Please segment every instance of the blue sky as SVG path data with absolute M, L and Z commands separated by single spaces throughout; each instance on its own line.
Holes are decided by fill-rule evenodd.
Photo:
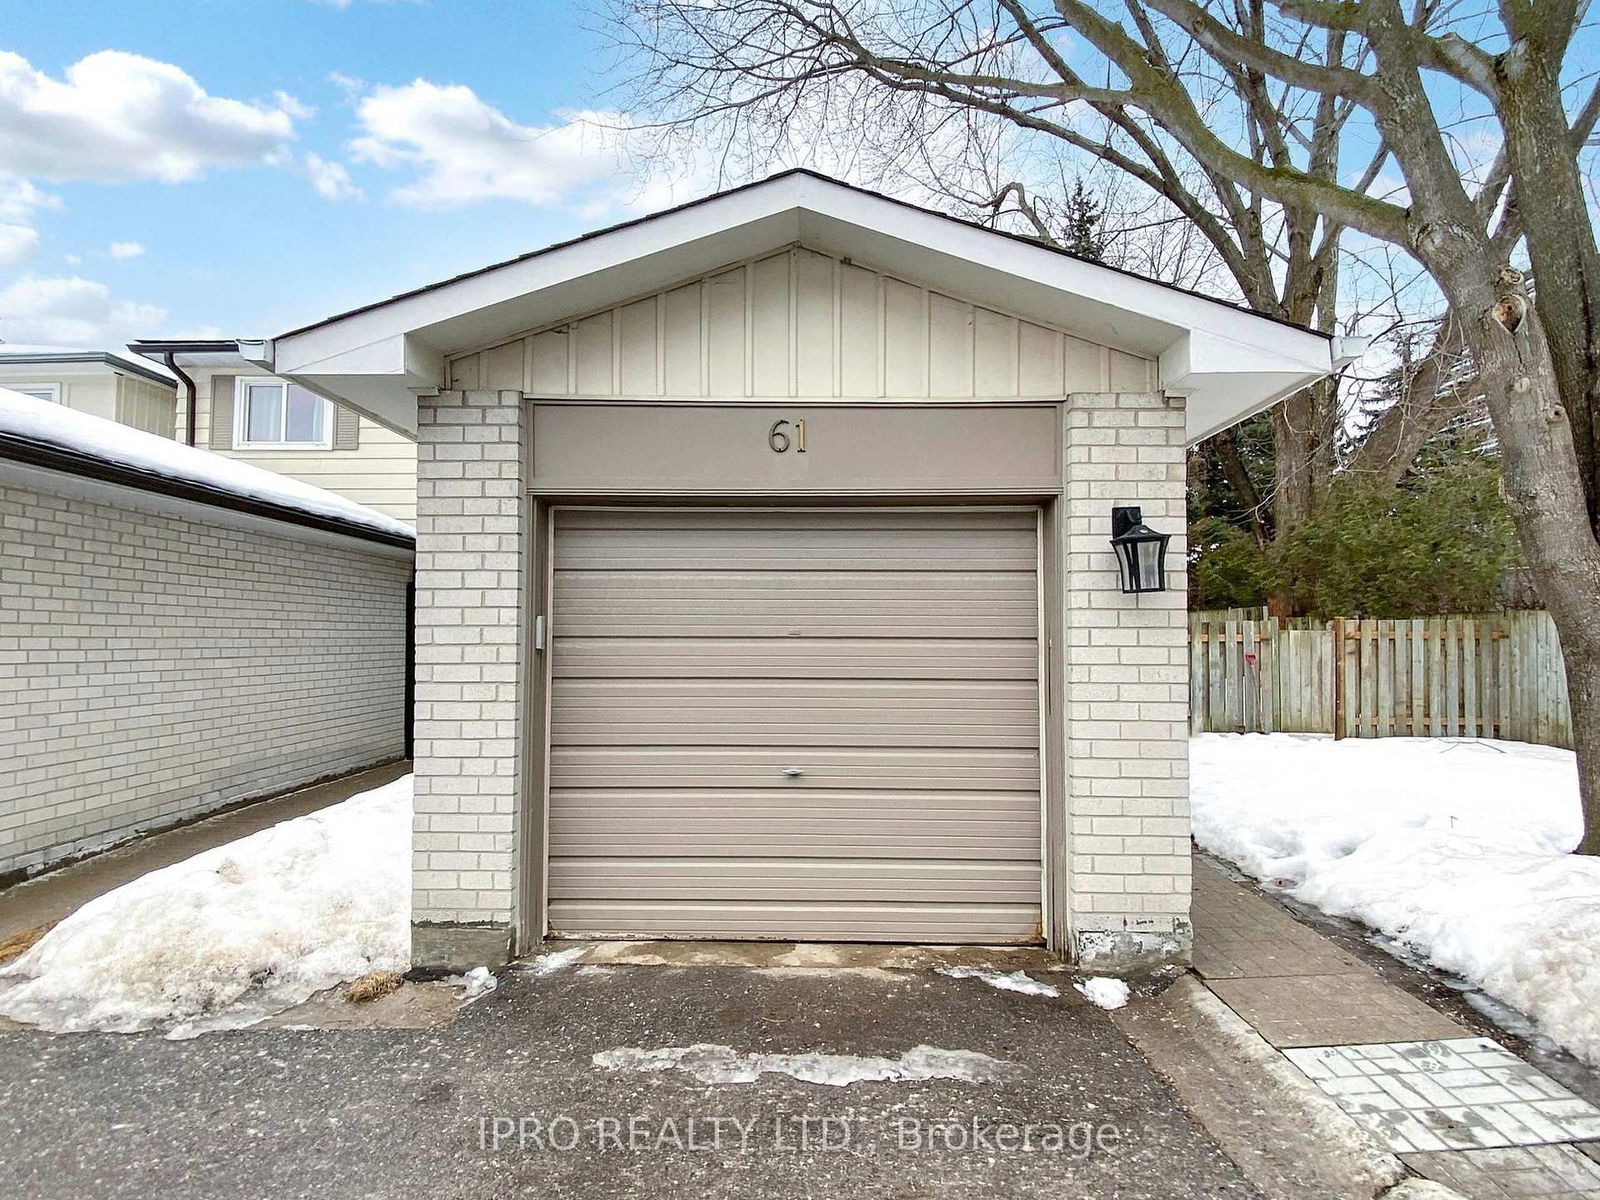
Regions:
M 578 0 L 0 0 L 0 340 L 108 346 L 139 336 L 269 336 L 313 320 L 666 205 L 707 189 L 707 181 L 656 160 L 645 178 L 628 168 L 626 115 L 613 111 L 614 52 Z M 1376 262 L 1379 290 L 1416 269 L 1352 237 L 1357 262 Z M 1451 126 L 1472 158 L 1492 155 L 1493 136 L 1470 121 Z M 1593 71 L 1595 31 L 1582 34 L 1568 74 Z M 1431 310 L 1431 292 L 1411 286 L 1402 299 Z M 1380 176 L 1375 191 L 1399 194 L 1392 169 Z
M 560 0 L 347 0 L 128 0 L 114 4 L 0 0 L 0 338 L 11 342 L 114 341 L 141 335 L 262 336 L 632 215 L 674 197 L 671 185 L 644 193 L 602 127 L 572 119 L 573 112 L 606 109 L 610 51 L 585 25 L 583 11 Z

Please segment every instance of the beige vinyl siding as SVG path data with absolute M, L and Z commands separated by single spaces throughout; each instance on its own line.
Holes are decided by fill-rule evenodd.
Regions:
M 97 367 L 87 364 L 0 364 L 0 387 L 10 388 L 59 386 L 59 402 L 72 409 L 111 420 L 117 418 L 117 380 L 109 367 Z
M 550 927 L 560 934 L 959 942 L 1027 942 L 1041 937 L 1037 514 L 1033 509 L 834 510 L 562 509 L 556 513 L 550 778 Z
M 909 399 L 1058 397 L 1075 392 L 1151 389 L 1156 381 L 1152 362 L 797 246 L 753 262 L 737 265 L 659 293 L 455 358 L 449 365 L 451 388 L 524 391 L 533 396 L 895 398 Z
M 238 450 L 213 447 L 218 453 L 320 486 L 403 521 L 416 521 L 416 443 L 364 418 L 360 418 L 356 449 Z M 193 372 L 198 393 L 196 445 L 211 446 L 211 407 L 212 375 L 236 374 L 235 367 L 223 372 Z M 184 413 L 179 402 L 178 427 L 183 428 Z
M 26 364 L 0 364 L 0 387 L 24 388 L 57 385 L 60 390 L 60 403 L 69 408 L 166 437 L 174 436 L 175 389 L 136 375 L 124 374 L 107 363 Z
M 176 408 L 174 387 L 159 384 L 141 377 L 119 374 L 116 378 L 116 419 L 123 424 L 168 438 L 174 437 Z

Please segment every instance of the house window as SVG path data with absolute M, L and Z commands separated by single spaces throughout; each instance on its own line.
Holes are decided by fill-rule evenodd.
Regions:
M 238 380 L 235 419 L 235 446 L 242 447 L 277 449 L 304 448 L 329 448 L 333 423 L 330 406 L 326 400 L 299 386 L 284 382 L 243 377 Z
M 61 403 L 61 383 L 49 383 L 23 386 L 11 386 L 10 390 L 39 399 L 55 403 Z

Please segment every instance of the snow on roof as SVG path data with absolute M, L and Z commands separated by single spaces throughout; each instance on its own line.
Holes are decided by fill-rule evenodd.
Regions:
M 372 531 L 388 538 L 416 539 L 414 527 L 337 494 L 290 477 L 47 401 L 0 387 L 0 437 L 12 437 L 177 482 L 196 485 L 278 508 Z

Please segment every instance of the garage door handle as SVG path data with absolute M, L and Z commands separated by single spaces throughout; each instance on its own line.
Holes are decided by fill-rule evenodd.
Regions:
M 803 775 L 803 769 L 799 767 L 789 767 L 783 769 L 781 773 L 787 777 L 794 778 Z

